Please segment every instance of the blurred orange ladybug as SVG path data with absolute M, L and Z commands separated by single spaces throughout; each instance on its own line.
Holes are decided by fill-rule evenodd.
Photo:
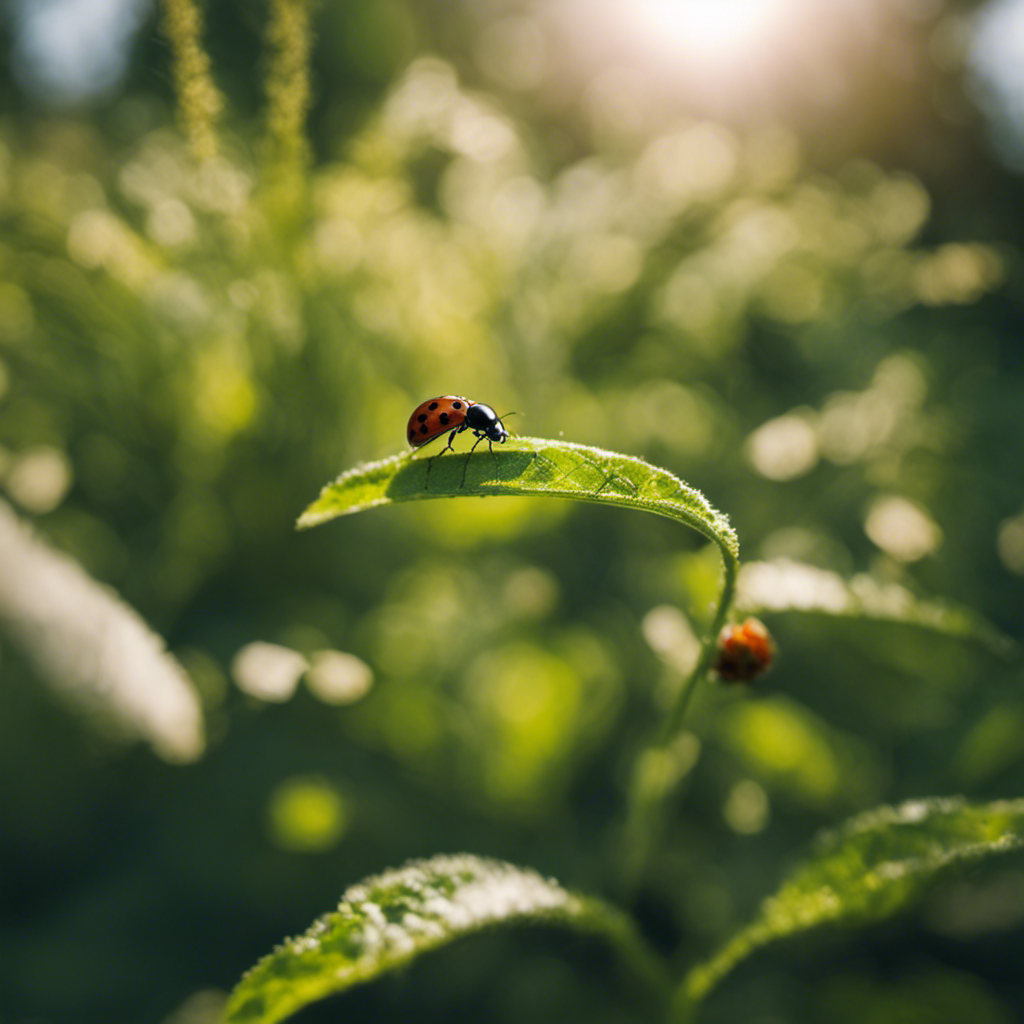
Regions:
M 490 406 L 472 401 L 460 396 L 447 395 L 433 398 L 424 402 L 413 411 L 408 424 L 406 434 L 409 444 L 415 448 L 421 447 L 450 431 L 447 444 L 438 454 L 451 450 L 454 437 L 462 431 L 469 430 L 478 438 L 470 452 L 485 438 L 491 447 L 494 443 L 504 443 L 509 435 L 500 418 Z
M 718 637 L 716 658 L 712 667 L 724 682 L 747 682 L 752 680 L 770 667 L 775 653 L 775 645 L 766 626 L 757 618 L 749 617 L 741 623 L 725 626 Z

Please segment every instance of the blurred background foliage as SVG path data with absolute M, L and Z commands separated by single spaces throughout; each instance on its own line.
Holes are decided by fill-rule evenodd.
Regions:
M 1024 623 L 1024 351 L 1021 295 L 1024 7 L 1020 0 L 849 0 L 833 5 L 665 0 L 320 1 L 312 12 L 308 123 L 303 2 L 210 2 L 203 37 L 217 93 L 198 97 L 199 160 L 176 125 L 172 59 L 161 14 L 149 0 L 23 0 L 4 8 L 0 156 L 0 485 L 8 505 L 0 535 L 2 834 L 5 1021 L 208 1021 L 244 967 L 334 903 L 345 885 L 408 857 L 465 850 L 521 862 L 629 905 L 655 943 L 697 955 L 741 923 L 817 828 L 881 801 L 956 791 L 981 799 L 1024 792 L 1024 704 L 1019 666 L 908 625 L 766 613 L 782 652 L 762 696 L 707 699 L 680 745 L 675 770 L 685 777 L 668 831 L 636 893 L 620 889 L 622 802 L 632 760 L 682 677 L 716 589 L 717 557 L 669 522 L 591 506 L 499 498 L 396 507 L 296 535 L 295 516 L 344 467 L 401 450 L 408 412 L 426 396 L 457 392 L 511 412 L 516 432 L 590 443 L 648 458 L 698 487 L 734 521 L 745 559 L 787 558 L 967 605 L 1018 639 Z M 708 1005 L 707 1020 L 1016 1020 L 1024 1011 L 1018 975 L 1024 930 L 1024 873 L 1007 869 L 942 892 L 916 919 L 761 957 Z M 499 1021 L 555 1012 L 589 1021 L 630 1019 L 590 952 L 517 936 L 476 942 L 301 1020 L 392 1016 L 448 1019 L 454 1005 Z M 119 599 L 142 615 L 187 670 L 160 688 L 159 650 L 126 650 Z M 123 655 L 94 660 L 99 635 Z

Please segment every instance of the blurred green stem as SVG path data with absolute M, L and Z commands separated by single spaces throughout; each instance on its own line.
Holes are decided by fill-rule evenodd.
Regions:
M 310 57 L 311 39 L 310 16 L 311 0 L 271 0 L 265 38 L 268 52 L 268 70 L 266 78 L 267 111 L 264 151 L 266 182 L 277 200 L 284 200 L 286 208 L 292 208 L 304 192 L 305 176 L 309 158 L 309 148 L 306 136 L 306 119 L 310 104 Z
M 178 116 L 195 158 L 203 161 L 217 155 L 215 121 L 223 106 L 222 98 L 213 81 L 210 69 L 210 59 L 201 42 L 203 22 L 201 13 L 194 0 L 164 0 L 163 27 L 173 54 L 172 70 L 178 106 Z
M 600 900 L 583 898 L 581 902 L 586 911 L 582 921 L 591 932 L 604 938 L 614 950 L 625 977 L 630 978 L 649 1001 L 659 1020 L 671 1011 L 674 1004 L 678 1002 L 678 983 L 674 981 L 663 959 L 644 939 L 632 918 Z
M 699 683 L 706 675 L 716 652 L 718 638 L 734 599 L 739 560 L 721 544 L 724 569 L 724 578 L 717 608 L 697 661 L 692 671 L 680 689 L 675 701 L 663 723 L 657 744 L 663 747 L 671 743 L 682 728 L 690 701 Z
M 718 636 L 726 620 L 734 598 L 739 563 L 735 552 L 722 542 L 717 541 L 723 559 L 724 577 L 717 607 L 693 669 L 680 688 L 653 742 L 640 753 L 634 765 L 629 794 L 625 832 L 624 877 L 627 890 L 635 890 L 652 851 L 660 835 L 664 805 L 673 792 L 689 764 L 682 764 L 682 754 L 677 745 L 694 694 L 707 674 L 715 654 Z

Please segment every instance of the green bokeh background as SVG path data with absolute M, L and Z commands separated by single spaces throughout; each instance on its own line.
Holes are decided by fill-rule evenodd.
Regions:
M 37 674 L 16 635 L 0 634 L 3 1022 L 206 1022 L 246 966 L 335 903 L 347 884 L 411 857 L 464 850 L 510 860 L 624 903 L 656 945 L 695 959 L 740 926 L 819 827 L 881 802 L 957 791 L 982 800 L 1024 792 L 1022 672 L 984 649 L 906 627 L 792 614 L 768 616 L 781 656 L 755 698 L 709 694 L 685 739 L 686 777 L 640 889 L 624 894 L 619 873 L 623 799 L 632 761 L 681 679 L 689 631 L 706 624 L 717 581 L 717 556 L 675 524 L 638 513 L 552 501 L 467 499 L 378 510 L 296 534 L 293 522 L 323 484 L 354 463 L 401 451 L 408 412 L 427 396 L 456 392 L 515 413 L 510 429 L 640 455 L 701 489 L 736 525 L 744 559 L 788 557 L 970 606 L 1013 638 L 1024 633 L 1022 179 L 998 160 L 955 40 L 976 4 L 879 4 L 877 28 L 858 59 L 822 41 L 815 56 L 846 83 L 837 97 L 742 104 L 723 86 L 711 102 L 665 86 L 654 109 L 546 33 L 545 4 L 321 3 L 315 9 L 309 168 L 299 185 L 275 182 L 262 145 L 266 9 L 242 1 L 210 4 L 205 39 L 226 104 L 218 158 L 198 168 L 175 126 L 168 49 L 154 12 L 134 36 L 128 74 L 113 90 L 69 109 L 27 90 L 4 57 L 0 166 L 0 487 L 24 520 L 137 610 L 184 664 L 205 706 L 206 753 L 177 765 Z M 828 936 L 759 956 L 710 1001 L 708 1021 L 1011 1021 L 1023 1015 L 1024 873 L 1008 866 L 940 892 L 917 916 L 855 936 Z M 598 952 L 559 936 L 520 934 L 479 939 L 297 1019 L 447 1020 L 457 1010 L 490 1019 L 636 1020 Z M 239 687 L 231 662 L 250 643 L 351 654 L 373 674 L 369 693 L 353 703 L 333 704 L 304 682 L 287 701 L 262 700 Z

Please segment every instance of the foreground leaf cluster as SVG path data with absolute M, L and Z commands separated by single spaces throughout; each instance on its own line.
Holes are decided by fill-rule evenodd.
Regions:
M 763 903 L 756 917 L 707 959 L 690 967 L 673 985 L 669 966 L 647 946 L 631 919 L 604 900 L 575 893 L 529 869 L 466 854 L 434 857 L 368 879 L 346 891 L 338 907 L 258 963 L 235 989 L 227 1009 L 227 1024 L 274 1024 L 312 1002 L 397 969 L 438 948 L 485 929 L 515 926 L 553 926 L 603 941 L 670 1020 L 690 1021 L 702 1002 L 736 966 L 763 947 L 826 926 L 852 927 L 882 920 L 910 908 L 941 878 L 973 864 L 1018 852 L 1024 845 L 1024 800 L 973 806 L 959 798 L 933 798 L 878 808 L 822 835 L 809 855 Z M 676 519 L 717 544 L 726 571 L 715 624 L 659 744 L 671 741 L 691 691 L 706 671 L 713 637 L 732 601 L 738 566 L 738 543 L 729 522 L 699 492 L 668 473 L 635 459 L 575 444 L 520 437 L 502 451 L 426 458 L 401 455 L 352 469 L 327 486 L 299 520 L 299 527 L 311 527 L 352 512 L 388 504 L 456 496 L 527 495 L 572 498 L 647 511 Z M 1009 649 L 991 629 L 967 615 L 871 587 L 866 581 L 849 583 L 807 566 L 762 563 L 751 567 L 741 582 L 740 599 L 744 605 L 897 621 L 991 644 L 1005 654 Z
M 916 904 L 927 890 L 946 875 L 964 867 L 1019 852 L 1024 844 L 1024 800 L 973 806 L 962 800 L 936 798 L 883 807 L 856 817 L 820 838 L 813 853 L 766 899 L 757 917 L 704 963 L 691 967 L 668 1002 L 668 969 L 645 944 L 629 918 L 602 900 L 573 893 L 535 871 L 469 855 L 439 856 L 367 879 L 344 893 L 338 909 L 318 919 L 303 935 L 287 941 L 256 965 L 237 986 L 227 1007 L 226 1024 L 274 1024 L 314 1001 L 379 977 L 449 943 L 489 928 L 531 925 L 563 928 L 607 943 L 627 972 L 648 987 L 651 997 L 679 1021 L 690 1020 L 696 1007 L 735 966 L 764 946 L 825 926 L 855 926 L 888 918 Z

